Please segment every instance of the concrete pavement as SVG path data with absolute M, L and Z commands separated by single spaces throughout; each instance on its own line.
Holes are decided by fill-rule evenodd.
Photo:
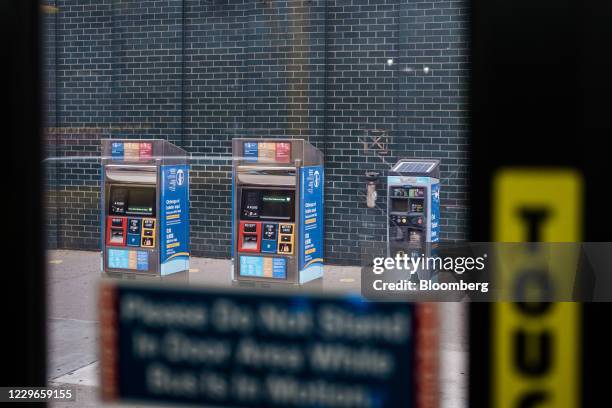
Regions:
M 66 384 L 77 387 L 77 402 L 50 404 L 54 407 L 97 407 L 114 405 L 102 404 L 98 399 L 97 326 L 97 288 L 99 280 L 100 257 L 98 252 L 82 251 L 53 250 L 47 252 L 48 334 L 48 379 L 51 384 Z M 441 396 L 442 408 L 467 407 L 467 358 L 466 305 L 458 303 L 441 303 Z M 230 285 L 230 261 L 204 258 L 191 258 L 190 283 L 226 287 Z M 360 289 L 360 267 L 329 266 L 325 266 L 324 290 L 359 293 Z M 144 405 L 120 405 L 138 407 Z

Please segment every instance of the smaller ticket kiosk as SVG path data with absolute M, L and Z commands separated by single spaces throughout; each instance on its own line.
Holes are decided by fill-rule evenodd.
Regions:
M 189 268 L 189 169 L 186 151 L 164 140 L 103 140 L 102 145 L 101 237 L 102 247 L 102 271 L 107 277 L 128 278 L 154 278 L 186 276 Z
M 440 199 L 439 168 L 439 160 L 429 159 L 401 159 L 390 169 L 387 179 L 387 211 L 388 215 L 387 232 L 387 251 L 389 257 L 395 257 L 398 253 L 418 256 L 439 240 Z
M 324 177 L 322 152 L 302 139 L 233 139 L 232 236 L 233 282 L 242 285 L 253 286 L 283 283 L 297 285 L 317 280 L 323 276 L 323 235 L 324 231 L 323 208 L 323 189 Z

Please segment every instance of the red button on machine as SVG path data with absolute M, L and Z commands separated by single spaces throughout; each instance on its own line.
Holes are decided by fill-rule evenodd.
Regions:
M 115 246 L 126 246 L 127 226 L 127 217 L 107 217 L 107 232 L 106 241 L 108 245 Z
M 239 229 L 238 250 L 242 252 L 250 252 L 259 253 L 261 248 L 261 222 L 240 221 Z

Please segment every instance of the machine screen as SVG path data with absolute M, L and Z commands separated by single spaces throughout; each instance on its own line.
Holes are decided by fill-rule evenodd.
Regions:
M 242 204 L 241 219 L 259 219 L 260 201 L 260 191 L 256 190 L 244 190 L 242 194 Z
M 242 204 L 241 219 L 255 220 L 257 219 L 266 220 L 293 221 L 295 212 L 295 190 L 253 190 L 245 189 L 242 193 Z
M 293 218 L 294 208 L 294 191 L 262 191 L 262 208 L 260 218 L 265 219 L 290 220 Z
M 391 201 L 392 205 L 392 212 L 401 212 L 403 213 L 408 212 L 408 200 L 404 199 L 393 199 L 392 197 Z
M 110 192 L 109 215 L 132 215 L 155 216 L 156 206 L 155 187 L 134 187 L 112 186 Z

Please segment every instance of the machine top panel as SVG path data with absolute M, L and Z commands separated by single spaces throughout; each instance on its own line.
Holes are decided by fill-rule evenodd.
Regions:
M 440 161 L 435 159 L 401 159 L 393 166 L 389 172 L 389 175 L 404 176 L 421 176 L 439 178 L 439 169 Z
M 105 163 L 157 163 L 166 165 L 173 164 L 187 164 L 188 153 L 183 149 L 165 140 L 159 139 L 104 139 L 102 142 L 102 158 Z
M 232 150 L 235 166 L 244 165 L 259 165 L 264 164 L 270 166 L 293 166 L 298 167 L 319 165 L 323 165 L 323 156 L 322 152 L 306 141 L 302 139 L 275 139 L 271 138 L 251 139 L 238 138 L 232 140 Z

